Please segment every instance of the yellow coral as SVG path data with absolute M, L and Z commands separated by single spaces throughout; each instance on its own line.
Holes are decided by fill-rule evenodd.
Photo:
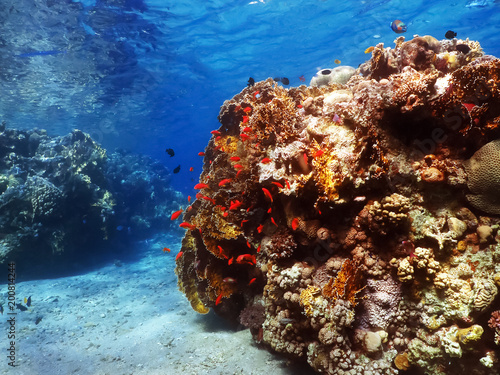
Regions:
M 235 225 L 228 222 L 228 221 L 223 217 L 221 209 L 208 202 L 200 207 L 196 215 L 192 220 L 192 223 L 198 228 L 203 228 L 204 233 L 213 238 L 218 240 L 225 239 L 235 239 L 242 234 L 242 230 Z
M 300 293 L 300 305 L 304 307 L 304 310 L 307 316 L 312 316 L 314 312 L 314 306 L 318 304 L 317 298 L 321 298 L 320 290 L 321 289 L 315 286 L 310 285 Z
M 350 302 L 353 307 L 357 305 L 357 296 L 364 288 L 362 285 L 362 274 L 358 265 L 355 261 L 348 259 L 344 261 L 341 269 L 335 278 L 332 277 L 323 288 L 322 292 L 323 296 L 333 302 L 339 298 Z

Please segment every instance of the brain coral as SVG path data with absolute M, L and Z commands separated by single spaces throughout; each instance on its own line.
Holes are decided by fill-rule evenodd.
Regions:
M 482 211 L 492 214 L 500 214 L 500 139 L 488 143 L 481 148 L 468 160 L 464 164 L 468 177 L 468 186 L 472 194 L 468 194 L 467 198 L 474 207 Z

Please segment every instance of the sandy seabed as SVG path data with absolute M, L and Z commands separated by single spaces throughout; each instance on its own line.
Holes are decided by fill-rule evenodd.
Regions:
M 2 321 L 0 369 L 0 374 L 21 374 L 26 375 L 51 374 L 105 375 L 146 374 L 227 375 L 231 374 L 252 375 L 262 374 L 285 375 L 314 374 L 309 368 L 290 364 L 283 358 L 272 354 L 254 343 L 248 330 L 233 330 L 214 314 L 200 315 L 192 310 L 186 298 L 177 289 L 174 258 L 180 247 L 180 237 L 164 236 L 157 239 L 137 244 L 138 250 L 144 255 L 134 262 L 116 262 L 77 276 L 18 282 L 16 288 L 17 302 L 21 302 L 24 297 L 31 296 L 33 305 L 26 311 L 16 310 L 16 368 L 8 366 L 7 310 L 0 317 Z M 167 244 L 172 248 L 172 253 L 163 253 L 161 249 Z M 5 285 L 0 301 L 6 301 L 7 294 Z

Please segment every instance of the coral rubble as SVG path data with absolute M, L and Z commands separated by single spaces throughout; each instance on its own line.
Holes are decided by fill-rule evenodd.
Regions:
M 467 369 L 477 374 L 500 374 L 499 326 L 500 242 L 498 207 L 498 140 L 500 136 L 500 60 L 483 54 L 478 42 L 456 39 L 439 41 L 429 35 L 406 41 L 399 36 L 395 48 L 373 46 L 371 59 L 360 66 L 348 82 L 284 89 L 270 79 L 254 84 L 224 103 L 219 114 L 220 126 L 208 143 L 196 202 L 183 218 L 189 227 L 177 265 L 179 285 L 199 313 L 213 309 L 218 314 L 249 327 L 257 342 L 299 361 L 307 361 L 314 370 L 328 374 L 446 374 Z

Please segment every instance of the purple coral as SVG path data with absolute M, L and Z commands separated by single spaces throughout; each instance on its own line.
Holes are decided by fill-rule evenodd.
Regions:
M 375 280 L 371 279 L 367 280 L 367 285 L 365 297 L 362 303 L 363 308 L 363 312 L 360 317 L 360 327 L 367 329 L 372 328 L 382 329 L 386 330 L 397 312 L 399 303 L 401 299 L 401 284 L 393 279 L 391 276 L 385 280 Z
M 261 303 L 256 303 L 250 305 L 243 309 L 240 313 L 239 319 L 241 324 L 246 327 L 252 329 L 257 329 L 261 328 L 265 320 L 265 308 Z
M 488 322 L 488 326 L 491 328 L 497 330 L 495 331 L 500 331 L 500 310 L 495 310 L 497 311 L 492 312 L 491 317 Z

